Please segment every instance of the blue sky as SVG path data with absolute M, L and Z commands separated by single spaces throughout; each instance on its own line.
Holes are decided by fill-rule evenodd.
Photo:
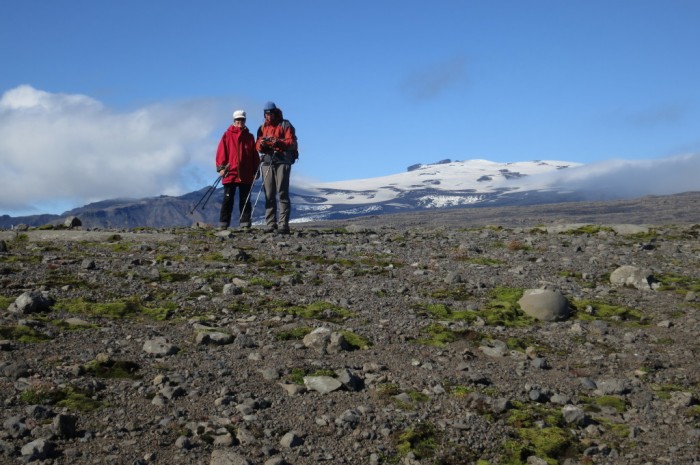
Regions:
M 258 127 L 264 102 L 273 99 L 298 130 L 301 158 L 294 168 L 295 179 L 333 181 L 374 177 L 405 171 L 406 166 L 449 158 L 459 160 L 478 158 L 501 162 L 542 159 L 592 163 L 613 159 L 646 160 L 700 152 L 700 2 L 693 0 L 649 0 L 375 1 L 298 1 L 290 2 L 176 1 L 6 0 L 0 7 L 0 156 L 5 167 L 0 182 L 0 214 L 55 213 L 99 199 L 182 193 L 208 185 L 217 177 L 213 169 L 214 150 L 235 109 L 248 110 L 250 128 Z

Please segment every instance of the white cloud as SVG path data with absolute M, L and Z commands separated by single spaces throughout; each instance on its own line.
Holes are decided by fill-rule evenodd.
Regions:
M 180 194 L 186 192 L 185 172 L 205 163 L 212 163 L 216 142 L 211 139 L 212 128 L 216 127 L 216 106 L 211 100 L 152 105 L 129 112 L 119 113 L 108 108 L 100 102 L 84 95 L 53 94 L 24 85 L 5 92 L 0 100 L 0 156 L 3 168 L 0 172 L 0 211 L 46 213 L 45 204 L 78 206 L 97 200 L 122 197 L 140 197 L 164 194 Z
M 512 182 L 524 188 L 531 186 L 541 187 L 546 186 L 551 189 L 562 191 L 577 191 L 585 194 L 590 199 L 612 199 L 631 198 L 649 195 L 665 195 L 700 190 L 700 154 L 687 154 L 652 160 L 623 160 L 615 159 L 566 169 L 519 179 Z

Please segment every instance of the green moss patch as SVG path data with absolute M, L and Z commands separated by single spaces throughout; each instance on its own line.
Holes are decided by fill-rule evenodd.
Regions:
M 94 360 L 84 365 L 83 367 L 87 373 L 98 378 L 109 379 L 138 379 L 136 372 L 140 368 L 138 364 L 134 362 L 128 361 L 102 360 Z
M 591 412 L 600 412 L 602 408 L 609 408 L 613 409 L 618 413 L 623 413 L 627 410 L 628 404 L 626 400 L 620 396 L 608 395 L 593 397 L 583 397 L 580 399 L 581 403 L 585 405 L 585 410 Z
M 700 292 L 700 278 L 695 278 L 673 273 L 667 273 L 657 277 L 660 283 L 659 291 L 672 291 L 683 294 L 692 291 L 697 293 Z
M 0 296 L 0 309 L 6 310 L 16 299 L 2 296 Z
M 310 319 L 315 319 L 327 321 L 341 321 L 354 315 L 352 312 L 338 305 L 322 301 L 317 301 L 305 306 L 298 306 L 285 304 L 281 306 L 273 306 L 272 311 L 287 313 L 303 318 Z
M 445 300 L 449 299 L 456 301 L 464 301 L 468 300 L 473 297 L 471 292 L 462 286 L 455 286 L 450 288 L 433 290 L 433 291 L 429 293 L 429 297 L 436 299 Z
M 402 392 L 399 385 L 392 383 L 381 383 L 383 384 L 378 384 L 374 392 L 377 397 L 381 399 L 387 399 L 392 396 L 398 395 Z
M 29 264 L 40 263 L 42 258 L 40 255 L 4 255 L 0 257 L 0 263 L 25 263 Z
M 421 338 L 416 341 L 420 344 L 438 347 L 443 347 L 458 340 L 457 333 L 439 324 L 433 324 L 428 326 L 425 331 L 430 336 L 426 338 Z
M 673 392 L 682 392 L 688 389 L 680 385 L 674 384 L 652 384 L 650 387 L 656 394 L 660 399 L 664 399 L 666 400 L 671 399 Z
M 0 327 L 0 338 L 5 339 L 12 340 L 24 343 L 36 343 L 45 342 L 51 340 L 51 337 L 32 328 L 25 326 L 13 326 L 5 325 Z
M 266 289 L 270 289 L 278 285 L 274 282 L 268 279 L 260 277 L 254 277 L 248 282 L 252 286 L 260 286 Z
M 66 408 L 73 411 L 84 412 L 92 411 L 101 407 L 102 403 L 94 399 L 82 391 L 74 387 L 68 387 L 61 389 L 57 389 L 53 387 L 46 386 L 27 389 L 21 393 L 20 400 L 27 405 L 53 405 Z
M 78 299 L 68 299 L 57 302 L 54 307 L 56 310 L 68 312 L 68 313 L 92 316 L 98 316 L 115 319 L 143 316 L 160 321 L 167 319 L 170 315 L 178 306 L 174 303 L 170 302 L 161 307 L 147 307 L 135 300 L 122 300 L 104 303 L 90 302 L 78 297 Z
M 180 273 L 167 270 L 159 270 L 160 281 L 171 282 L 181 282 L 188 281 L 191 277 L 191 275 L 184 273 Z
M 534 319 L 526 315 L 520 308 L 518 301 L 522 296 L 525 290 L 521 288 L 497 287 L 490 291 L 488 295 L 488 300 L 483 308 L 477 312 L 486 323 L 491 326 L 522 327 L 530 326 L 535 323 Z
M 575 440 L 571 432 L 564 423 L 562 414 L 558 409 L 554 409 L 538 404 L 525 404 L 514 400 L 512 409 L 508 411 L 506 420 L 507 424 L 513 427 L 519 439 L 506 441 L 502 446 L 505 452 L 500 463 L 512 465 L 526 464 L 527 456 L 536 455 L 551 464 L 559 464 L 560 460 L 574 455 L 578 452 Z
M 524 327 L 533 325 L 536 321 L 524 313 L 517 302 L 523 294 L 523 289 L 500 287 L 494 289 L 487 295 L 487 301 L 481 309 L 472 311 L 472 310 L 457 309 L 445 303 L 434 303 L 419 305 L 418 309 L 424 311 L 436 319 L 446 321 L 458 321 L 473 322 L 480 318 L 489 326 Z
M 405 456 L 411 453 L 419 460 L 429 458 L 434 456 L 437 443 L 437 433 L 435 428 L 429 424 L 418 424 L 405 430 L 398 435 L 395 440 L 395 449 L 400 456 Z
M 518 465 L 527 463 L 527 457 L 534 455 L 545 460 L 548 464 L 555 465 L 561 463 L 559 458 L 564 458 L 571 454 L 570 450 L 574 447 L 574 442 L 572 436 L 567 430 L 557 427 L 546 427 L 542 428 L 523 428 L 516 430 L 520 440 L 511 440 L 507 441 L 502 445 L 505 453 L 500 463 L 510 465 Z
M 481 333 L 468 329 L 453 330 L 437 323 L 435 323 L 428 326 L 423 331 L 428 334 L 428 337 L 416 339 L 416 342 L 420 344 L 438 347 L 444 347 L 458 340 L 467 340 L 473 342 L 479 342 L 483 337 Z
M 300 326 L 291 329 L 278 332 L 275 336 L 275 339 L 279 341 L 294 340 L 301 340 L 314 329 L 312 327 L 304 326 Z
M 372 344 L 368 339 L 347 330 L 340 330 L 339 332 L 342 334 L 346 342 L 350 347 L 351 350 L 361 350 L 368 349 Z
M 70 286 L 75 288 L 88 289 L 97 287 L 81 278 L 65 272 L 64 270 L 50 270 L 43 284 L 48 287 L 53 288 L 57 288 L 66 286 Z
M 584 300 L 574 300 L 571 304 L 575 311 L 575 318 L 584 321 L 601 320 L 615 322 L 633 322 L 641 324 L 646 324 L 647 322 L 643 314 L 638 310 L 623 306 L 613 305 L 598 301 Z M 593 313 L 588 313 L 586 310 L 589 306 Z
M 68 388 L 63 391 L 64 397 L 55 404 L 59 407 L 64 407 L 72 411 L 87 412 L 96 410 L 102 407 L 102 402 L 94 399 L 89 395 L 73 388 Z

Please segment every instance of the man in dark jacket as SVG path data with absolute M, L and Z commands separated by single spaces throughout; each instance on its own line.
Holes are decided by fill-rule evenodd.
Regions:
M 255 139 L 246 126 L 246 111 L 238 110 L 233 113 L 233 123 L 223 135 L 219 144 L 216 155 L 216 169 L 222 177 L 222 183 L 224 187 L 224 196 L 221 208 L 219 229 L 227 229 L 230 225 L 236 189 L 239 188 L 239 215 L 240 226 L 244 228 L 251 228 L 251 207 L 249 198 L 251 187 L 256 178 L 260 161 L 256 148 Z
M 289 185 L 291 166 L 295 162 L 296 144 L 296 139 L 293 126 L 283 118 L 282 111 L 272 102 L 267 102 L 264 108 L 264 122 L 257 131 L 257 150 L 261 153 L 262 165 L 261 169 L 266 197 L 266 232 L 272 232 L 276 230 L 281 234 L 289 234 L 289 218 L 291 206 L 289 195 Z M 277 216 L 277 196 L 279 196 L 279 220 Z

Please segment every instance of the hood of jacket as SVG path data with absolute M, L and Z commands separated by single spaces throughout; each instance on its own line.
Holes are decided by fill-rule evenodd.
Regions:
M 247 126 L 242 127 L 244 128 L 239 128 L 239 127 L 232 124 L 232 126 L 231 124 L 227 130 L 227 131 L 233 134 L 238 135 L 248 132 L 249 132 Z

